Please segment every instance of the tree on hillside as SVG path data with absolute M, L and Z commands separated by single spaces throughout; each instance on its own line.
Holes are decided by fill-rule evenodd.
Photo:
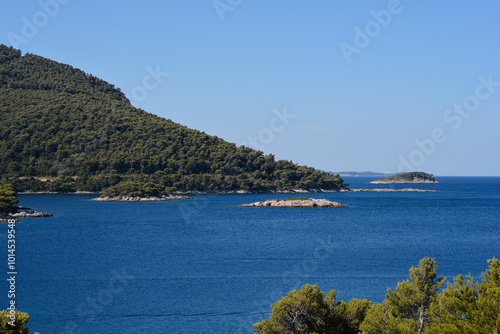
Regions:
M 433 317 L 433 323 L 427 332 L 430 333 L 473 333 L 465 329 L 470 326 L 470 320 L 474 312 L 478 297 L 478 287 L 476 282 L 469 275 L 465 277 L 459 275 L 453 280 L 453 284 L 448 283 L 448 285 L 438 297 L 436 302 L 431 308 L 431 313 Z
M 17 207 L 18 201 L 17 196 L 14 190 L 10 184 L 6 184 L 2 185 L 0 183 L 0 214 L 6 214 L 13 213 L 17 212 Z
M 454 280 L 453 284 L 448 284 L 447 288 L 438 296 L 436 304 L 432 307 L 433 323 L 427 333 L 440 334 L 478 333 L 476 334 L 496 333 L 500 333 L 500 261 L 495 258 L 488 260 L 489 265 L 489 269 L 483 273 L 481 283 L 476 282 L 471 278 L 470 274 L 465 277 L 458 275 Z
M 399 283 L 398 284 L 395 291 L 389 288 L 384 302 L 374 307 L 368 312 L 364 322 L 361 326 L 363 333 L 409 333 L 422 332 L 430 322 L 431 318 L 430 310 L 431 304 L 437 299 L 437 293 L 445 282 L 446 278 L 442 277 L 437 277 L 437 265 L 435 260 L 427 257 L 420 260 L 419 266 L 410 268 L 410 279 Z
M 477 312 L 475 312 L 475 317 L 473 322 L 482 327 L 485 331 L 500 333 L 500 261 L 495 258 L 488 260 L 489 268 L 482 276 L 482 282 L 478 287 L 479 296 L 477 302 Z
M 260 334 L 283 333 L 289 333 L 294 334 L 310 332 L 311 333 L 320 331 L 324 323 L 323 322 L 327 311 L 327 307 L 324 301 L 325 295 L 320 290 L 317 285 L 305 285 L 298 291 L 294 290 L 288 293 L 287 297 L 282 297 L 279 301 L 272 305 L 272 311 L 270 318 L 254 325 L 254 332 Z
M 17 58 L 19 58 L 21 55 L 21 51 L 13 48 L 14 47 L 0 47 L 0 64 L 11 60 Z
M 356 298 L 354 298 L 347 303 L 343 301 L 338 302 L 333 309 L 335 311 L 329 314 L 334 314 L 333 321 L 327 321 L 326 327 L 327 331 L 324 333 L 339 334 L 355 334 L 360 332 L 360 326 L 364 320 L 368 311 L 372 307 L 372 303 L 366 299 L 361 300 Z
M 254 325 L 254 333 L 265 334 L 287 334 L 310 333 L 335 334 L 354 334 L 359 332 L 359 327 L 372 303 L 366 300 L 353 299 L 347 303 L 343 301 L 337 303 L 335 290 L 330 291 L 326 296 L 317 285 L 310 285 L 306 284 L 299 291 L 293 290 L 286 297 L 282 297 L 279 301 L 272 305 L 272 312 L 269 318 Z
M 325 298 L 325 302 L 327 306 L 327 311 L 326 316 L 324 319 L 324 327 L 321 333 L 328 334 L 354 334 L 359 333 L 359 328 L 365 317 L 367 312 L 371 307 L 371 302 L 365 299 L 361 300 L 356 298 L 352 299 L 347 303 L 343 301 L 337 302 L 336 299 L 336 291 L 332 289 Z

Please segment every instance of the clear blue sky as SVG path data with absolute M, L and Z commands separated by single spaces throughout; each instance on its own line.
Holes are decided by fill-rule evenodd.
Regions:
M 500 175 L 500 2 L 494 0 L 476 1 L 361 1 L 233 0 L 163 1 L 27 0 L 23 1 L 2 1 L 0 15 L 0 42 L 80 68 L 121 88 L 134 105 L 160 116 L 233 142 L 259 148 L 280 158 L 330 171 L 350 170 L 392 172 L 418 168 L 439 175 Z

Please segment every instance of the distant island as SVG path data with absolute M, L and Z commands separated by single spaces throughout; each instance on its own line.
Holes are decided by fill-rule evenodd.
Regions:
M 338 174 L 342 177 L 343 176 L 365 177 L 385 177 L 394 175 L 397 173 L 385 173 L 379 172 L 365 171 L 361 172 L 353 171 L 342 171 L 338 172 L 329 172 L 333 174 Z
M 405 184 L 428 183 L 438 183 L 432 174 L 425 173 L 420 171 L 418 172 L 410 172 L 396 175 L 384 178 L 370 182 L 370 183 L 375 184 Z
M 335 202 L 324 199 L 302 198 L 295 198 L 290 197 L 283 199 L 270 199 L 265 201 L 261 201 L 248 204 L 235 205 L 241 207 L 267 207 L 296 208 L 301 208 L 328 207 L 345 208 L 348 207 L 338 202 Z

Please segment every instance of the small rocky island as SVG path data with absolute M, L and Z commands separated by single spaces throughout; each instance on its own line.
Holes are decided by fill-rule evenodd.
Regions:
M 53 215 L 49 213 L 42 212 L 31 210 L 29 211 L 21 211 L 16 213 L 10 214 L 10 217 L 15 218 L 23 218 L 42 217 L 52 217 Z
M 324 199 L 300 198 L 293 198 L 289 197 L 284 199 L 272 199 L 264 201 L 256 202 L 248 204 L 237 205 L 235 206 L 242 207 L 271 207 L 294 208 L 302 208 L 325 207 L 331 207 L 344 208 L 348 207 L 340 203 L 331 201 Z
M 434 183 L 438 183 L 432 174 L 425 173 L 420 171 L 418 172 L 412 172 L 400 174 L 384 178 L 370 182 L 372 184 L 411 184 Z
M 134 181 L 123 181 L 119 183 L 103 190 L 101 197 L 92 199 L 95 201 L 108 201 L 131 202 L 141 202 L 164 201 L 192 199 L 192 197 L 173 195 L 165 191 L 165 189 L 153 183 L 142 183 Z
M 18 208 L 17 212 L 12 212 L 8 213 L 2 212 L 0 214 L 0 222 L 10 222 L 8 221 L 13 220 L 17 221 L 18 218 L 24 218 L 45 217 L 52 217 L 53 215 L 49 213 L 42 212 L 31 210 L 30 208 L 26 208 L 21 206 Z

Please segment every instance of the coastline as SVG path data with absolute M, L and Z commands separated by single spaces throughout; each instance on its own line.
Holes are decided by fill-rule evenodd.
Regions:
M 422 189 L 410 188 L 396 189 L 390 188 L 376 188 L 372 189 L 351 189 L 350 192 L 441 192 L 443 191 L 435 190 Z
M 440 182 L 436 181 L 421 180 L 419 181 L 409 181 L 405 180 L 395 181 L 376 181 L 378 180 L 369 182 L 371 184 L 437 184 Z
M 5 215 L 1 217 L 0 218 L 0 222 L 3 223 L 7 222 L 10 220 L 14 220 L 17 222 L 19 217 L 20 218 L 36 218 L 47 217 L 51 217 L 54 215 L 52 214 L 43 212 L 35 211 L 22 211 L 8 215 Z
M 343 188 L 334 190 L 324 189 L 312 189 L 308 190 L 302 189 L 280 190 L 253 191 L 243 190 L 213 191 L 202 191 L 196 190 L 176 191 L 171 193 L 170 195 L 180 196 L 191 195 L 206 195 L 245 194 L 295 194 L 318 193 L 352 192 L 442 192 L 438 190 L 431 190 L 412 188 L 395 189 L 393 188 L 375 188 L 371 189 L 363 188 Z M 67 195 L 100 195 L 101 192 L 82 191 L 70 192 L 57 192 L 41 191 L 37 192 L 31 191 L 17 192 L 21 195 L 54 195 L 58 194 Z M 397 182 L 393 182 L 387 183 L 374 181 L 369 183 L 376 184 L 397 184 Z M 435 183 L 440 183 L 438 182 L 424 182 L 428 184 Z M 398 184 L 404 184 L 403 182 Z
M 93 198 L 92 201 L 115 202 L 145 202 L 162 201 L 185 200 L 192 199 L 196 198 L 186 196 L 174 195 L 170 195 L 168 196 L 163 196 L 157 197 L 158 196 L 139 197 L 123 196 L 103 197 Z
M 209 191 L 190 190 L 182 191 L 176 191 L 169 194 L 172 195 L 197 195 L 220 194 L 282 194 L 305 193 L 320 193 L 341 192 L 346 191 L 347 187 L 342 189 L 329 190 L 327 189 L 316 189 L 306 190 L 302 189 L 282 190 L 251 191 L 245 190 Z M 33 191 L 22 191 L 17 194 L 26 195 L 37 195 L 52 194 L 75 195 L 100 195 L 102 192 L 81 191 L 71 192 L 67 192 Z
M 82 195 L 98 195 L 102 193 L 100 192 L 83 191 L 69 192 L 60 192 L 40 191 L 21 191 L 23 192 L 19 192 L 16 194 L 27 195 L 36 195 L 51 194 L 55 194 Z

